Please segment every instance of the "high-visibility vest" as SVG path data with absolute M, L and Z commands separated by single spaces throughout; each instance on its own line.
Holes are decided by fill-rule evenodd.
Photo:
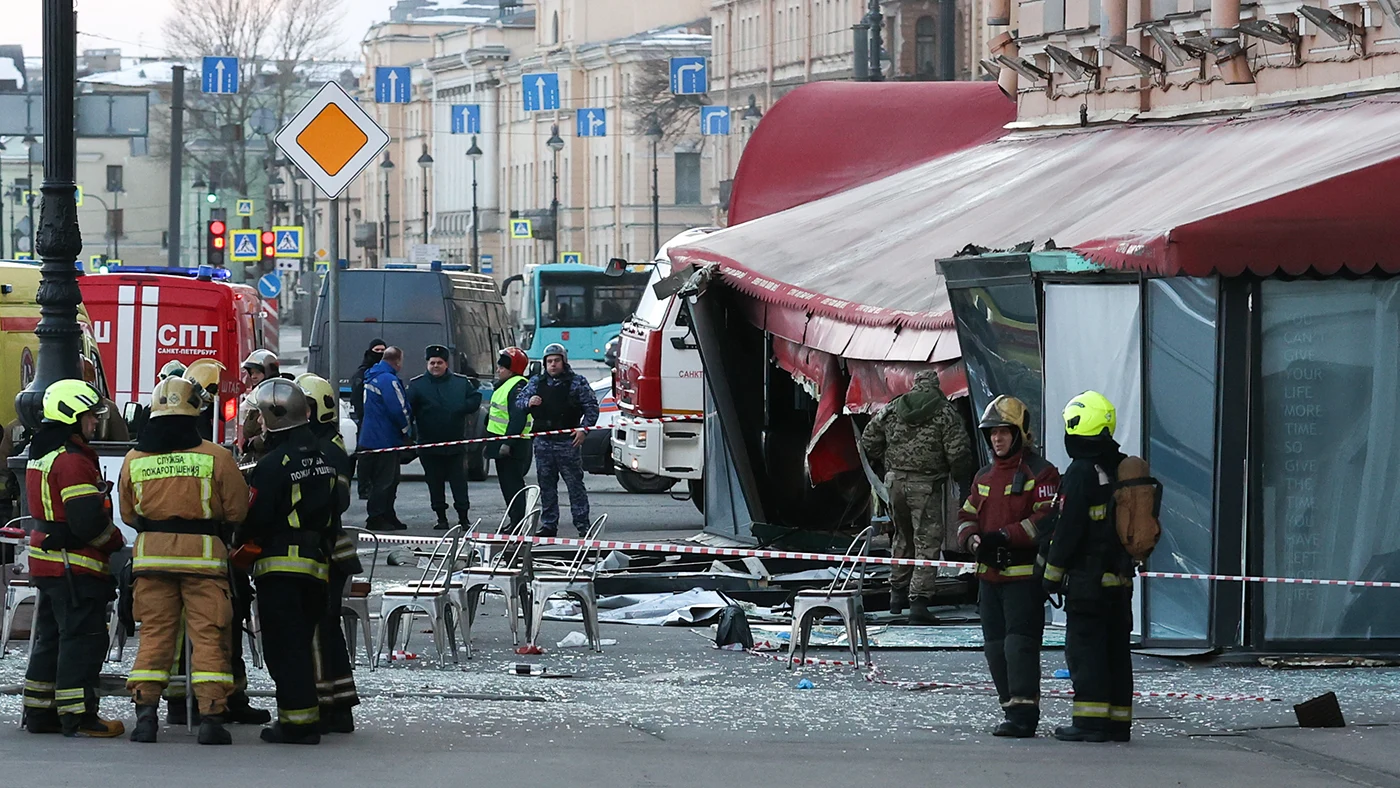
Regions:
M 514 376 L 504 382 L 494 390 L 490 403 L 487 427 L 488 434 L 502 436 L 507 435 L 510 416 L 509 411 L 510 400 L 519 384 L 528 381 L 524 376 Z M 533 416 L 527 416 L 526 424 L 521 434 L 526 437 L 532 433 Z

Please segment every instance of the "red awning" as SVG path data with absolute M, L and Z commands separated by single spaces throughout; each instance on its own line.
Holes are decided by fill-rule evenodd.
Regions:
M 1393 227 L 1400 210 L 1400 98 L 1377 97 L 1221 119 L 1010 136 L 933 160 L 864 186 L 716 233 L 671 255 L 685 263 L 722 265 L 725 283 L 769 304 L 867 326 L 946 328 L 949 324 L 947 294 L 934 260 L 955 255 L 969 244 L 1004 250 L 1029 241 L 1039 250 L 1050 241 L 1110 266 L 1174 275 L 1269 273 L 1400 271 L 1400 244 L 1393 243 Z
M 981 82 L 814 82 L 794 89 L 772 107 L 750 138 L 736 172 L 727 215 L 731 226 L 791 208 L 882 177 L 928 160 L 996 138 L 1015 117 L 1015 104 L 1004 96 L 995 83 Z

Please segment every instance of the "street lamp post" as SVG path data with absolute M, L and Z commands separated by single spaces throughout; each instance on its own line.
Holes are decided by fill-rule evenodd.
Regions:
M 380 168 L 384 173 L 384 184 L 383 201 L 384 205 L 383 218 L 383 256 L 385 265 L 390 255 L 390 180 L 395 166 L 387 150 L 380 164 Z
M 30 247 L 28 251 L 32 257 L 38 258 L 37 247 L 37 226 L 35 222 L 36 195 L 38 192 L 35 188 L 33 169 L 38 141 L 34 135 L 30 134 L 25 136 L 22 141 L 26 144 L 27 174 L 27 192 L 25 201 L 27 206 L 27 213 L 30 227 L 29 234 Z
M 422 152 L 417 162 L 422 171 L 422 243 L 426 245 L 429 241 L 429 214 L 428 191 L 428 176 L 434 161 L 428 151 L 425 143 Z
M 551 135 L 546 144 L 551 149 L 553 157 L 552 164 L 552 193 L 551 212 L 553 228 L 553 253 L 551 262 L 559 262 L 559 238 L 560 234 L 559 219 L 559 179 L 558 175 L 559 155 L 564 146 L 564 142 L 560 136 L 558 124 L 554 124 L 551 129 Z
M 658 145 L 663 136 L 663 131 L 657 118 L 653 116 L 651 123 L 646 133 L 651 142 L 652 180 L 652 242 L 653 254 L 660 249 L 659 204 Z
M 484 153 L 477 145 L 476 135 L 472 135 L 471 144 L 466 154 L 471 161 L 472 171 L 472 226 L 471 263 L 473 272 L 480 273 L 479 226 L 477 163 Z
M 6 234 L 4 219 L 4 203 L 8 196 L 5 191 L 4 187 L 3 170 L 3 154 L 6 149 L 3 141 L 0 141 L 0 258 L 5 258 L 4 247 L 4 238 Z
M 196 268 L 203 264 L 203 256 L 204 250 L 201 242 L 204 236 L 202 229 L 203 224 L 202 213 L 202 204 L 204 199 L 201 195 L 196 201 L 196 226 L 192 239 L 195 249 L 195 256 Z M 198 177 L 191 185 L 192 190 L 197 194 L 206 190 L 208 186 L 202 177 Z

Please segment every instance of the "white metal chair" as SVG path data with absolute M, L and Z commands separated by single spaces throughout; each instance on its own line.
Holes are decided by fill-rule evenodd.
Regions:
M 829 611 L 839 616 L 844 622 L 848 644 L 857 669 L 870 662 L 870 651 L 863 604 L 866 563 L 854 559 L 868 556 L 874 529 L 868 526 L 851 543 L 838 566 L 836 575 L 825 589 L 801 589 L 793 599 L 792 626 L 788 645 L 787 666 L 790 670 L 794 663 L 794 651 L 800 646 L 800 660 L 805 661 L 813 622 L 820 611 Z M 863 663 L 857 650 L 858 646 L 863 651 L 865 658 Z
M 599 621 L 595 580 L 599 562 L 595 560 L 586 577 L 581 576 L 589 554 L 594 549 L 582 544 L 562 574 L 540 575 L 535 577 L 530 584 L 530 592 L 533 599 L 531 622 L 529 627 L 530 643 L 534 643 L 539 634 L 547 602 L 550 597 L 558 595 L 576 599 L 580 602 L 585 633 L 594 651 L 601 652 Z M 593 541 L 600 537 L 605 527 L 608 514 L 603 514 L 596 519 L 584 537 L 584 541 Z
M 14 579 L 6 586 L 3 632 L 0 636 L 0 659 L 4 656 L 10 640 L 14 622 L 19 606 L 25 603 L 31 603 L 33 612 L 31 616 L 30 635 L 29 639 L 31 652 L 36 628 L 39 590 L 27 579 Z
M 367 578 L 361 581 L 353 577 L 347 578 L 340 613 L 347 646 L 352 665 L 354 662 L 354 654 L 357 632 L 362 635 L 365 649 L 366 662 L 371 663 L 373 654 L 372 631 L 369 604 L 369 600 L 380 548 L 380 540 L 377 534 L 366 529 L 346 526 L 344 530 L 358 535 L 367 534 L 373 539 L 374 549 Z M 357 590 L 357 586 L 362 584 L 363 588 Z
M 396 641 L 400 618 L 407 613 L 411 618 L 421 612 L 429 617 L 440 666 L 445 664 L 449 652 L 454 663 L 459 662 L 456 639 L 456 622 L 462 614 L 455 591 L 452 574 L 465 546 L 470 545 L 469 534 L 480 523 L 480 518 L 468 529 L 459 524 L 446 531 L 434 547 L 419 581 L 392 587 L 384 591 L 381 602 L 380 629 L 377 644 L 370 666 L 376 667 L 387 642 L 392 648 Z M 405 646 L 411 635 L 411 631 L 405 639 Z
M 459 605 L 466 613 L 462 618 L 462 637 L 466 645 L 467 657 L 471 659 L 471 631 L 482 594 L 494 588 L 505 596 L 510 627 L 514 644 L 519 645 L 519 619 L 523 611 L 526 615 L 526 640 L 531 641 L 529 612 L 531 607 L 531 582 L 533 575 L 532 544 L 524 541 L 504 543 L 486 566 L 467 568 L 462 574 Z M 540 516 L 538 501 L 540 488 L 534 484 L 519 491 L 513 498 L 495 533 L 516 536 L 526 536 L 532 532 Z M 513 527 L 509 521 L 510 507 L 523 495 L 526 515 Z

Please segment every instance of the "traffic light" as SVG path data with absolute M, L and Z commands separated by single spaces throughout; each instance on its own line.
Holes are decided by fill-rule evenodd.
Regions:
M 208 221 L 207 244 L 207 264 L 217 268 L 224 267 L 225 253 L 227 242 L 227 227 L 225 222 L 220 220 Z
M 275 232 L 266 230 L 261 233 L 260 240 L 262 270 L 270 274 L 275 268 L 276 259 L 275 236 Z

